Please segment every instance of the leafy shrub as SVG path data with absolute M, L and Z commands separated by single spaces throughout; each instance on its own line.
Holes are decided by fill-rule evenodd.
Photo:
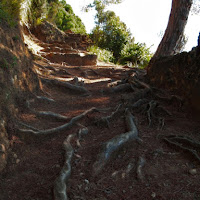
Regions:
M 72 7 L 63 0 L 31 0 L 31 4 L 30 9 L 28 16 L 28 20 L 31 25 L 36 26 L 38 25 L 44 20 L 50 21 L 51 23 L 56 24 L 56 25 L 59 29 L 64 31 L 69 30 L 74 31 L 72 32 L 84 34 L 86 33 L 85 27 L 80 18 L 74 14 Z
M 113 62 L 114 59 L 113 54 L 113 53 L 107 50 L 99 48 L 100 47 L 94 46 L 92 46 L 88 48 L 88 51 L 93 54 L 96 54 L 98 59 L 99 60 L 105 62 Z
M 46 19 L 46 18 L 48 11 L 48 5 L 47 7 L 48 3 L 47 0 L 31 0 L 30 9 L 28 15 L 28 19 L 29 23 L 33 26 L 35 26 L 39 25 L 42 21 L 42 20 Z
M 100 23 L 93 29 L 91 37 L 95 44 L 101 48 L 106 49 L 112 52 L 114 56 L 116 63 L 120 57 L 121 50 L 123 49 L 125 44 L 130 40 L 130 33 L 126 26 L 123 22 L 121 22 L 119 17 L 115 15 L 116 14 L 112 11 L 108 11 L 101 13 Z
M 151 52 L 149 47 L 148 49 L 144 43 L 137 43 L 131 42 L 126 44 L 121 52 L 120 61 L 121 64 L 126 64 L 130 62 L 134 65 L 136 66 L 140 65 L 139 66 L 143 68 L 147 66 L 152 56 Z
M 64 31 L 69 30 L 70 30 L 76 33 L 85 34 L 86 32 L 85 27 L 80 18 L 74 14 L 72 7 L 64 1 L 61 1 L 60 3 L 60 7 L 56 14 L 54 19 L 53 20 L 56 24 L 58 28 Z M 54 8 L 49 8 L 52 9 Z

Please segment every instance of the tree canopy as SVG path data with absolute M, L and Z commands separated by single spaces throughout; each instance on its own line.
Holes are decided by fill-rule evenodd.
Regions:
M 95 19 L 96 27 L 92 31 L 91 37 L 94 42 L 94 44 L 103 49 L 111 51 L 113 55 L 114 59 L 112 61 L 121 63 L 134 62 L 134 63 L 147 64 L 151 56 L 150 50 L 146 46 L 145 44 L 135 43 L 135 39 L 132 36 L 130 31 L 127 27 L 125 23 L 121 21 L 119 17 L 112 11 L 106 10 L 106 6 L 112 3 L 119 3 L 122 1 L 108 1 L 94 0 L 93 4 L 88 5 L 87 8 L 93 8 L 97 11 Z M 142 56 L 143 53 L 146 56 Z

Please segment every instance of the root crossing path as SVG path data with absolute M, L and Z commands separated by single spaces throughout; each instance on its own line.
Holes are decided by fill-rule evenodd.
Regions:
M 121 66 L 90 65 L 82 66 L 70 66 L 53 60 L 52 52 L 50 60 L 46 59 L 35 60 L 35 67 L 43 86 L 43 90 L 40 95 L 26 101 L 22 107 L 15 126 L 10 130 L 11 150 L 8 166 L 1 176 L 0 187 L 0 200 L 7 200 L 128 200 L 149 200 L 153 199 L 172 200 L 187 200 L 200 199 L 200 163 L 196 155 L 200 155 L 200 129 L 199 120 L 188 112 L 178 97 L 172 99 L 171 94 L 151 87 L 145 83 L 145 70 L 131 69 Z M 47 45 L 50 52 L 52 49 Z

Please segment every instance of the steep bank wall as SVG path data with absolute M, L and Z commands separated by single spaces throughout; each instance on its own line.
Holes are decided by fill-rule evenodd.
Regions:
M 17 117 L 18 109 L 24 106 L 25 99 L 32 93 L 38 92 L 39 88 L 39 82 L 36 74 L 34 71 L 32 63 L 32 57 L 30 53 L 24 43 L 19 24 L 14 27 L 10 27 L 6 22 L 1 21 L 0 24 L 0 172 L 4 169 L 6 165 L 9 148 L 9 132 L 16 131 L 11 128 L 13 123 Z
M 148 69 L 148 76 L 151 83 L 155 86 L 163 88 L 169 90 L 175 94 L 182 96 L 186 100 L 188 104 L 196 109 L 200 110 L 200 46 L 196 46 L 193 50 L 189 52 L 185 52 L 178 54 L 174 56 L 164 57 L 159 58 L 151 62 Z

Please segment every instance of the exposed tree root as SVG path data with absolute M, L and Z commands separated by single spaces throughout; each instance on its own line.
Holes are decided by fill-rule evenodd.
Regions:
M 79 93 L 84 94 L 82 93 L 87 94 L 85 93 L 89 94 L 89 92 L 85 87 L 81 86 L 73 85 L 67 82 L 65 82 L 53 79 L 47 79 L 41 78 L 43 82 L 57 86 L 63 88 L 70 90 L 74 92 L 75 92 Z
M 171 102 L 169 103 L 176 102 L 179 104 L 179 107 L 182 107 L 184 102 L 183 99 L 182 100 L 179 96 L 175 95 L 172 95 L 170 98 L 161 96 L 157 94 L 156 95 L 155 94 L 156 98 L 162 101 Z
M 133 89 L 129 83 L 124 83 L 126 84 L 121 84 L 114 87 L 113 86 L 111 91 L 117 93 L 121 92 L 132 91 Z
M 111 113 L 111 115 L 105 117 L 101 117 L 100 119 L 95 122 L 99 127 L 100 123 L 102 125 L 104 125 L 108 127 L 109 129 L 109 125 L 110 121 L 111 120 L 119 113 L 120 109 L 122 106 L 122 104 L 119 104 L 114 112 Z
M 130 99 L 129 100 L 129 104 L 132 104 L 141 99 L 144 99 L 151 91 L 151 89 L 146 88 L 144 89 L 139 90 L 134 93 L 134 97 Z
M 139 157 L 139 159 L 137 165 L 137 171 L 136 169 L 137 175 L 137 179 L 141 181 L 143 181 L 144 178 L 142 172 L 142 168 L 144 167 L 145 163 L 145 159 L 143 157 Z
M 133 109 L 140 108 L 140 107 L 148 102 L 148 100 L 144 98 L 145 99 L 140 99 L 133 104 L 129 106 L 129 109 Z
M 68 120 L 68 117 L 65 116 L 60 114 L 49 111 L 36 111 L 36 110 L 31 108 L 31 103 L 34 102 L 34 98 L 33 100 L 26 101 L 26 105 L 29 110 L 39 118 L 44 118 L 49 120 L 60 121 L 64 121 Z
M 107 163 L 109 160 L 112 154 L 131 141 L 137 141 L 141 143 L 142 140 L 140 139 L 138 135 L 138 131 L 136 126 L 134 122 L 134 118 L 133 116 L 127 108 L 126 113 L 126 121 L 128 132 L 118 135 L 110 140 L 103 144 L 103 148 L 101 152 L 98 156 L 98 158 L 96 162 L 94 163 L 93 168 L 94 175 L 97 175 Z
M 69 135 L 66 139 L 63 144 L 63 147 L 65 151 L 65 162 L 63 167 L 59 175 L 55 181 L 54 186 L 54 200 L 67 200 L 68 198 L 66 188 L 67 190 L 67 185 L 69 178 L 71 174 L 71 160 L 74 152 L 73 148 L 70 143 L 70 141 L 73 136 L 74 135 Z
M 191 138 L 186 136 L 182 136 L 172 135 L 163 139 L 170 144 L 174 145 L 184 150 L 189 152 L 189 153 L 193 154 L 195 158 L 199 161 L 200 161 L 200 157 L 197 152 L 198 151 L 200 151 L 200 143 L 195 141 Z
M 158 117 L 155 117 L 154 112 L 154 110 L 157 106 L 158 105 L 157 102 L 152 100 L 153 101 L 149 102 L 148 106 L 149 105 L 148 111 L 147 109 L 147 113 L 149 124 L 149 128 L 152 124 L 152 118 L 156 118 Z
M 36 128 L 22 122 L 18 121 L 17 124 L 18 124 L 25 127 L 26 128 L 28 128 L 34 131 L 38 131 L 40 130 Z
M 77 146 L 80 148 L 81 146 L 80 141 L 81 141 L 83 136 L 88 134 L 89 132 L 88 128 L 83 126 L 81 127 L 83 128 L 79 129 L 78 134 L 77 133 L 78 139 L 76 141 Z M 79 125 L 78 123 L 77 125 Z
M 158 123 L 158 129 L 162 130 L 165 124 L 165 119 L 161 117 L 156 116 L 155 112 L 157 111 L 161 111 L 165 113 L 166 114 L 171 116 L 172 114 L 167 110 L 161 106 L 159 106 L 158 102 L 153 100 L 149 102 L 146 106 L 146 107 L 143 112 L 146 112 L 147 114 L 148 121 L 149 123 L 149 127 L 151 127 L 153 123 L 153 120 L 156 120 Z
M 99 112 L 99 110 L 98 109 L 93 107 L 93 108 L 90 109 L 77 116 L 72 118 L 69 122 L 62 125 L 58 127 L 50 129 L 37 131 L 29 130 L 19 129 L 19 133 L 25 134 L 36 135 L 34 136 L 44 135 L 48 135 L 62 132 L 67 130 L 77 123 L 77 122 L 83 118 L 88 114 L 92 112 Z
M 63 115 L 59 114 L 49 111 L 34 111 L 34 114 L 39 118 L 44 118 L 49 120 L 60 121 L 65 121 L 69 119 L 69 118 Z
M 36 99 L 40 101 L 47 102 L 51 102 L 49 103 L 54 102 L 55 102 L 55 100 L 47 97 L 41 96 L 36 96 Z

